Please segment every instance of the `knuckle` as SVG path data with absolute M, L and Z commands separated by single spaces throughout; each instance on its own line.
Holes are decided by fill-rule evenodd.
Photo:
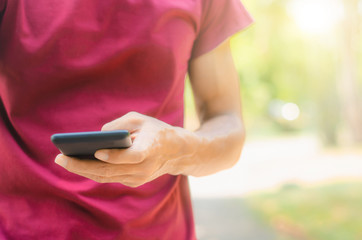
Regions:
M 103 125 L 101 129 L 103 131 L 111 130 L 112 128 L 112 124 L 108 123 L 107 123 Z
M 138 187 L 144 184 L 145 183 L 141 181 L 137 181 L 133 183 L 132 186 L 134 188 Z
M 130 187 L 135 188 L 140 186 L 146 183 L 146 178 L 140 177 L 131 177 L 133 178 L 128 178 L 123 181 L 122 184 L 127 186 Z
M 141 163 L 145 160 L 146 156 L 146 153 L 143 151 L 136 151 L 134 155 L 135 163 Z
M 146 181 L 148 177 L 153 175 L 153 170 L 151 168 L 148 168 L 144 169 L 142 178 L 140 178 L 144 181 Z
M 102 176 L 107 177 L 111 177 L 113 173 L 113 170 L 112 169 L 108 167 L 105 167 L 101 170 Z
M 146 175 L 144 175 L 140 177 L 136 180 L 136 182 L 139 186 L 145 184 L 147 181 L 148 183 L 148 177 L 150 176 Z
M 122 117 L 124 119 L 130 122 L 132 122 L 136 124 L 140 124 L 144 119 L 144 115 L 137 112 L 131 111 L 133 112 L 129 112 Z
M 135 188 L 139 186 L 138 184 L 134 183 L 130 183 L 129 186 L 133 188 Z
M 134 111 L 130 111 L 132 112 L 129 112 L 122 117 L 126 118 L 130 118 L 130 119 L 138 117 L 138 113 Z
M 137 187 L 137 186 L 134 182 L 124 181 L 120 183 L 122 183 L 122 184 L 128 187 L 132 187 L 133 188 Z
M 96 176 L 92 179 L 95 181 L 99 183 L 106 183 L 107 181 L 105 180 L 107 179 L 101 176 Z

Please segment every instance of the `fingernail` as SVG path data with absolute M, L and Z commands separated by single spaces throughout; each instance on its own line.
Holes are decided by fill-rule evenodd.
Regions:
M 61 157 L 61 154 L 57 156 L 55 160 L 55 164 L 56 163 L 61 166 L 65 168 L 67 166 L 68 160 L 64 158 Z
M 107 161 L 109 157 L 108 153 L 107 153 L 104 151 L 97 151 L 95 154 L 95 158 L 96 158 L 103 161 Z

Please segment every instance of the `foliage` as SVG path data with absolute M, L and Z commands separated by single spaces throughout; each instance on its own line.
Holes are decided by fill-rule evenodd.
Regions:
M 247 203 L 260 217 L 265 222 L 273 227 L 280 235 L 280 239 L 288 239 L 305 240 L 309 239 L 328 240 L 337 240 L 344 239 L 353 240 L 362 239 L 362 220 L 360 216 L 362 209 L 360 202 L 362 198 L 362 193 L 360 190 L 362 186 L 361 182 L 345 183 L 332 184 L 316 187 L 301 187 L 290 185 L 273 192 L 252 195 L 247 198 Z
M 236 65 L 240 75 L 245 119 L 252 132 L 259 129 L 272 126 L 280 131 L 284 131 L 292 129 L 301 131 L 310 130 L 317 130 L 328 144 L 333 144 L 337 143 L 337 134 L 341 127 L 340 110 L 336 80 L 340 74 L 340 59 L 339 38 L 337 30 L 327 36 L 313 36 L 303 33 L 298 27 L 288 10 L 288 5 L 292 0 L 261 0 L 259 1 L 243 1 L 256 20 L 254 25 L 249 29 L 234 37 L 232 48 Z M 270 113 L 271 103 L 275 100 L 297 103 L 301 110 L 301 114 L 298 120 L 290 122 L 273 118 Z

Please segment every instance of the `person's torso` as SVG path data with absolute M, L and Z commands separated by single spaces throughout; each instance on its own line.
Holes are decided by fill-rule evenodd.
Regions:
M 186 239 L 194 237 L 193 222 L 186 178 L 166 175 L 137 189 L 128 188 L 118 184 L 99 184 L 61 169 L 53 162 L 58 151 L 50 142 L 50 135 L 57 132 L 88 131 L 100 130 L 102 125 L 130 111 L 136 111 L 159 119 L 174 125 L 181 126 L 183 122 L 183 92 L 184 78 L 198 28 L 200 1 L 134 0 L 121 1 L 79 0 L 74 1 L 54 0 L 8 0 L 0 28 L 0 165 L 0 237 L 2 227 L 8 226 L 3 235 L 11 238 L 28 238 L 35 227 L 40 237 L 47 237 L 51 234 L 58 233 L 58 238 L 87 239 L 113 239 L 117 238 L 140 239 L 148 234 L 149 240 L 154 236 L 170 236 L 177 233 L 172 239 Z M 23 228 L 15 230 L 17 224 Z

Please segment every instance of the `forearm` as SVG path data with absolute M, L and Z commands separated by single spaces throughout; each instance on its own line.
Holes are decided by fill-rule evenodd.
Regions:
M 175 170 L 175 174 L 181 174 L 195 176 L 203 176 L 215 173 L 231 167 L 239 160 L 245 137 L 244 127 L 240 118 L 237 114 L 231 113 L 220 115 L 210 118 L 202 123 L 200 128 L 196 131 L 192 133 L 183 133 L 184 135 L 181 145 L 185 154 L 181 157 L 175 160 L 170 162 Z
M 196 176 L 208 175 L 233 166 L 239 158 L 244 141 L 245 133 L 243 123 L 241 116 L 241 106 L 238 75 L 235 69 L 229 46 L 229 41 L 225 42 L 212 51 L 190 62 L 189 75 L 195 99 L 196 107 L 201 123 L 201 127 L 197 131 L 193 133 L 193 139 L 186 142 L 186 149 L 190 148 L 193 154 L 188 160 L 184 158 L 179 165 L 182 170 L 182 174 Z

